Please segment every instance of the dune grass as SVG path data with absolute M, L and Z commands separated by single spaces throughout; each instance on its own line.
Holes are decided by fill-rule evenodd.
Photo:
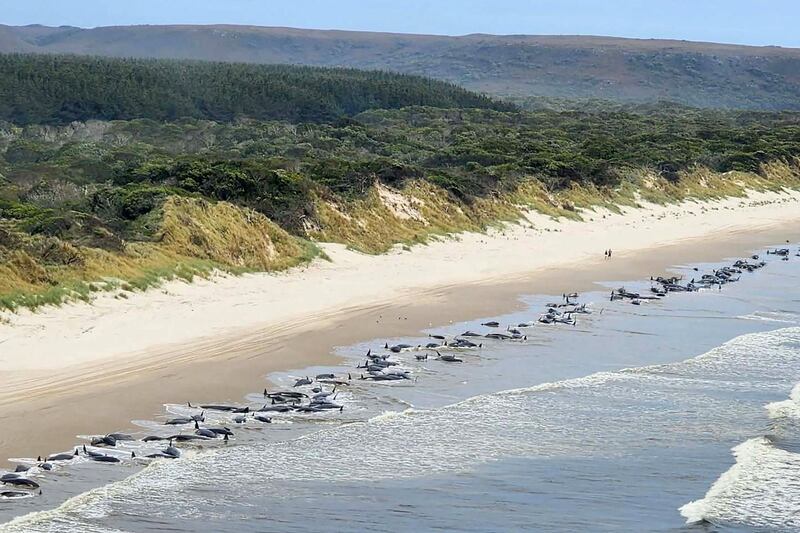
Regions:
M 783 189 L 800 189 L 800 165 L 794 161 L 772 163 L 763 167 L 760 174 L 741 172 L 716 173 L 700 166 L 683 173 L 678 181 L 671 181 L 647 169 L 631 170 L 615 188 L 600 188 L 591 183 L 581 185 L 575 184 L 564 190 L 548 192 L 540 180 L 524 180 L 513 191 L 484 198 L 475 198 L 467 201 L 454 197 L 443 189 L 426 180 L 408 180 L 398 192 L 405 200 L 406 205 L 417 217 L 399 216 L 374 188 L 364 198 L 347 202 L 317 199 L 319 226 L 309 233 L 316 240 L 346 244 L 351 249 L 370 254 L 382 253 L 397 245 L 408 247 L 466 231 L 482 232 L 520 221 L 528 210 L 543 214 L 555 219 L 584 220 L 594 209 L 601 208 L 619 214 L 622 209 L 640 207 L 644 203 L 663 205 L 691 200 L 706 201 L 745 196 L 748 191 L 775 191 Z
M 313 242 L 289 234 L 260 213 L 223 202 L 212 202 L 204 199 L 171 196 L 155 212 L 160 224 L 153 242 L 126 243 L 120 251 L 75 246 L 52 237 L 45 239 L 16 233 L 0 226 L 0 309 L 38 308 L 70 301 L 91 301 L 94 292 L 117 291 L 117 297 L 126 298 L 128 292 L 145 290 L 176 278 L 189 282 L 218 270 L 234 274 L 258 271 L 277 271 L 313 261 L 317 257 L 328 259 Z M 800 188 L 800 164 L 796 161 L 779 161 L 763 165 L 760 173 L 732 172 L 721 174 L 699 167 L 682 173 L 678 180 L 670 181 L 646 169 L 632 170 L 613 188 L 599 188 L 592 184 L 575 185 L 560 191 L 547 191 L 538 179 L 523 180 L 514 190 L 485 197 L 465 199 L 457 197 L 427 180 L 407 180 L 400 189 L 391 192 L 394 203 L 387 202 L 378 185 L 371 188 L 362 198 L 347 201 L 316 197 L 316 224 L 307 231 L 311 240 L 344 243 L 350 248 L 368 254 L 383 253 L 398 245 L 405 249 L 441 238 L 451 238 L 462 231 L 482 232 L 520 221 L 529 210 L 557 219 L 583 220 L 599 207 L 614 212 L 646 202 L 662 205 L 692 200 L 702 202 L 731 197 L 744 197 L 748 191 L 775 191 Z
M 89 301 L 94 293 L 101 291 L 118 291 L 118 296 L 125 298 L 125 292 L 147 290 L 169 280 L 180 279 L 190 282 L 197 276 L 205 277 L 216 271 L 238 274 L 256 271 L 278 271 L 309 262 L 320 255 L 320 249 L 311 242 L 290 235 L 258 213 L 223 203 L 212 203 L 201 199 L 169 198 L 162 208 L 162 221 L 156 242 L 128 243 L 120 252 L 91 248 L 80 248 L 50 239 L 51 243 L 67 246 L 72 254 L 69 264 L 59 263 L 35 255 L 32 251 L 38 249 L 36 238 L 28 237 L 29 242 L 20 244 L 20 249 L 0 251 L 9 259 L 0 266 L 0 309 L 13 311 L 22 308 L 36 309 L 48 305 L 58 305 L 70 301 Z

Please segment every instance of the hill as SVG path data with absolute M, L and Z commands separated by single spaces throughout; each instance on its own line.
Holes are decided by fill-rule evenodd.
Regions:
M 511 109 L 511 105 L 495 101 L 451 84 L 422 77 L 382 72 L 293 66 L 275 66 L 169 60 L 126 59 L 20 54 L 0 55 L 0 119 L 22 124 L 35 123 L 62 123 L 78 120 L 147 118 L 166 121 L 186 117 L 226 121 L 241 117 L 302 122 L 330 121 L 374 108 L 389 109 L 416 105 L 438 107 Z
M 600 98 L 622 102 L 649 102 L 668 100 L 693 106 L 767 110 L 800 109 L 800 50 L 675 41 L 569 36 L 510 36 L 472 35 L 457 37 L 236 26 L 126 26 L 85 29 L 70 27 L 0 26 L 0 52 L 66 53 L 128 57 L 168 58 L 379 69 L 428 76 L 458 84 L 471 90 L 512 97 Z
M 397 110 L 370 110 L 342 121 L 298 124 L 284 121 L 238 120 L 230 123 L 191 119 L 169 122 L 142 120 L 18 126 L 0 122 L 0 307 L 34 306 L 88 296 L 92 290 L 150 286 L 171 275 L 190 278 L 216 268 L 235 271 L 285 268 L 311 259 L 316 252 L 313 241 L 339 242 L 364 252 L 381 253 L 396 244 L 422 243 L 433 237 L 465 230 L 479 231 L 502 220 L 519 220 L 526 208 L 557 217 L 580 218 L 579 208 L 630 206 L 642 201 L 663 202 L 741 195 L 745 189 L 800 188 L 800 113 L 770 113 L 705 111 L 670 106 L 647 109 L 646 114 L 626 110 L 505 112 L 482 109 L 442 109 L 415 106 Z

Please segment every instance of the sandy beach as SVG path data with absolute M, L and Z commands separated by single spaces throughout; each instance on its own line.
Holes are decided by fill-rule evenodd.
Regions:
M 165 402 L 240 400 L 245 393 L 262 389 L 268 372 L 331 362 L 333 348 L 368 338 L 410 335 L 424 328 L 515 309 L 520 293 L 584 290 L 597 281 L 625 280 L 659 273 L 672 264 L 721 259 L 760 246 L 797 238 L 797 223 L 800 219 L 800 194 L 794 193 L 753 193 L 750 198 L 625 210 L 621 215 L 599 210 L 585 214 L 586 222 L 555 221 L 534 213 L 521 223 L 483 234 L 467 234 L 379 256 L 363 255 L 332 244 L 322 245 L 332 261 L 318 261 L 308 267 L 284 273 L 216 277 L 189 284 L 175 281 L 145 293 L 129 293 L 126 299 L 115 298 L 116 293 L 100 294 L 92 304 L 78 304 L 6 315 L 0 329 L 0 371 L 5 385 L 0 393 L 0 420 L 5 425 L 0 440 L 1 458 L 37 455 L 69 448 L 79 435 L 125 429 L 132 419 L 153 417 Z M 613 259 L 604 260 L 603 250 L 613 249 Z

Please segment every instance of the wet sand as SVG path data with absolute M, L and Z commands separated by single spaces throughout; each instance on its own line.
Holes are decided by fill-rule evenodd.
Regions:
M 132 429 L 131 420 L 146 419 L 163 414 L 163 403 L 241 401 L 244 395 L 267 387 L 266 375 L 274 371 L 335 364 L 334 348 L 367 339 L 414 335 L 426 328 L 463 320 L 509 312 L 520 308 L 519 295 L 534 293 L 559 294 L 563 292 L 588 290 L 598 281 L 630 280 L 661 274 L 671 265 L 724 259 L 788 240 L 798 241 L 797 217 L 784 222 L 774 221 L 759 229 L 717 231 L 714 235 L 616 253 L 610 261 L 602 257 L 545 268 L 533 268 L 527 273 L 480 283 L 459 283 L 423 290 L 414 290 L 382 301 L 309 315 L 304 320 L 233 332 L 197 342 L 167 345 L 118 358 L 47 371 L 2 372 L 5 385 L 0 393 L 0 448 L 3 458 L 35 456 L 68 449 L 77 442 L 76 436 Z

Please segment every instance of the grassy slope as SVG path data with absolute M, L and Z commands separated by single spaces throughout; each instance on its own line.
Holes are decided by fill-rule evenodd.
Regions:
M 750 191 L 778 191 L 782 189 L 800 189 L 800 161 L 776 162 L 764 165 L 760 174 L 745 172 L 717 173 L 701 167 L 682 173 L 679 181 L 673 182 L 645 170 L 632 172 L 619 188 L 603 189 L 588 185 L 575 185 L 557 192 L 547 192 L 537 180 L 524 180 L 515 190 L 489 198 L 477 199 L 468 203 L 455 199 L 444 190 L 424 181 L 414 180 L 406 183 L 400 191 L 414 218 L 405 213 L 398 217 L 398 208 L 383 200 L 375 187 L 364 199 L 337 204 L 325 203 L 318 211 L 323 222 L 321 227 L 313 229 L 309 234 L 318 240 L 340 242 L 365 253 L 382 253 L 396 244 L 412 244 L 423 243 L 430 238 L 465 231 L 483 231 L 502 222 L 513 223 L 521 219 L 525 211 L 532 210 L 552 217 L 581 220 L 586 211 L 600 206 L 617 212 L 620 206 L 639 206 L 643 202 L 659 204 L 675 203 L 689 200 L 706 201 L 731 197 L 743 197 Z
M 152 287 L 167 279 L 205 276 L 215 268 L 234 273 L 249 271 L 274 271 L 309 262 L 320 254 L 313 243 L 291 236 L 261 214 L 223 202 L 213 203 L 200 199 L 171 196 L 154 215 L 160 218 L 157 242 L 126 244 L 120 253 L 72 245 L 55 238 L 22 237 L 0 227 L 0 254 L 7 258 L 0 267 L 0 308 L 35 307 L 72 300 L 89 300 L 93 291 L 114 290 L 123 299 L 128 291 Z M 644 171 L 630 175 L 622 186 L 612 191 L 577 185 L 554 194 L 546 192 L 537 180 L 527 180 L 510 193 L 466 203 L 452 197 L 445 190 L 422 180 L 410 180 L 398 191 L 377 184 L 361 199 L 345 202 L 317 199 L 320 224 L 308 230 L 308 235 L 318 240 L 339 242 L 366 253 L 382 253 L 397 244 L 410 245 L 462 231 L 483 231 L 501 222 L 515 222 L 528 208 L 558 218 L 580 219 L 583 211 L 600 206 L 616 210 L 620 205 L 635 206 L 644 201 L 662 204 L 694 199 L 700 201 L 745 195 L 748 190 L 800 189 L 800 161 L 764 164 L 761 174 L 738 172 L 719 174 L 700 167 L 684 174 L 677 183 Z M 28 242 L 12 242 L 15 236 Z
M 55 237 L 27 236 L 0 225 L 0 256 L 5 259 L 0 266 L 0 308 L 37 307 L 76 299 L 89 300 L 92 292 L 103 290 L 119 290 L 118 297 L 126 297 L 125 292 L 137 289 L 142 290 L 159 284 L 165 280 L 179 278 L 189 281 L 195 276 L 205 276 L 215 269 L 236 273 L 253 270 L 280 270 L 308 262 L 319 254 L 318 248 L 311 243 L 290 235 L 259 213 L 223 202 L 213 203 L 201 199 L 170 197 L 153 216 L 159 218 L 158 237 L 155 242 L 126 243 L 118 252 L 70 244 Z

